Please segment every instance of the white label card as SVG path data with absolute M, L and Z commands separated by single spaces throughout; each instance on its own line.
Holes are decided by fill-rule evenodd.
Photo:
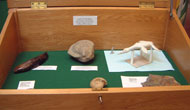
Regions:
M 97 16 L 73 16 L 73 25 L 77 25 L 75 26 L 79 25 L 77 26 L 84 25 L 97 25 Z
M 72 66 L 71 69 L 71 71 L 98 71 L 98 66 Z
M 34 89 L 35 81 L 20 81 L 17 89 L 20 90 L 33 89 Z
M 57 66 L 47 65 L 49 66 L 39 66 L 31 70 L 57 70 Z
M 129 76 L 121 76 L 121 79 L 123 88 L 136 87 L 142 87 L 142 84 L 140 84 L 146 81 L 148 77 L 144 76 L 140 77 L 142 76 L 133 77 Z

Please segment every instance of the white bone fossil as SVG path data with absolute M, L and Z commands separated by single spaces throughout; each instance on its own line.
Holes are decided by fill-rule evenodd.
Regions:
M 124 48 L 122 52 L 118 53 L 120 54 L 127 53 L 130 51 L 136 50 L 140 50 L 145 53 L 148 53 L 147 48 L 155 49 L 156 50 L 160 50 L 152 43 L 154 42 L 148 41 L 140 41 L 131 46 L 127 48 Z
M 154 42 L 148 41 L 140 41 L 131 46 L 127 48 L 124 48 L 122 52 L 118 53 L 120 54 L 127 53 L 130 51 L 131 51 L 131 57 L 130 64 L 132 64 L 133 66 L 134 62 L 134 50 L 142 50 L 140 52 L 140 56 L 143 56 L 142 52 L 143 54 L 144 52 L 147 56 L 148 52 L 148 50 L 146 49 L 150 48 L 151 52 L 150 50 L 149 61 L 150 64 L 153 60 L 153 49 L 156 50 L 160 50 L 152 43 Z M 139 60 L 141 63 L 140 62 L 141 65 L 140 66 L 145 64 L 149 64 L 148 63 L 144 62 L 142 64 L 142 61 L 143 60 Z

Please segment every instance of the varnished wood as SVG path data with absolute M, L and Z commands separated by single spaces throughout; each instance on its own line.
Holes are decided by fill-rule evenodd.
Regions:
M 168 29 L 166 41 L 165 46 L 165 50 L 169 53 L 170 57 L 174 60 L 175 63 L 183 74 L 187 81 L 190 83 L 190 51 L 190 40 L 186 32 L 177 16 L 175 10 L 173 13 L 174 17 L 170 19 Z
M 27 110 L 36 109 L 57 109 L 55 110 L 63 109 L 76 110 L 74 109 L 81 110 L 87 109 L 94 110 L 123 110 L 130 109 L 137 110 L 141 109 L 142 110 L 179 110 L 182 106 L 183 110 L 188 110 L 190 106 L 188 102 L 190 97 L 190 86 L 183 86 L 179 87 L 177 86 L 175 87 L 155 87 L 133 88 L 109 88 L 108 91 L 91 91 L 91 89 L 58 89 L 50 90 L 46 89 L 38 90 L 16 90 L 18 91 L 12 90 L 0 90 L 0 101 L 0 108 L 1 110 L 8 109 L 20 110 L 21 109 Z M 103 103 L 100 103 L 99 96 L 102 96 Z
M 18 37 L 17 38 L 16 24 L 14 15 L 13 13 L 15 12 L 9 12 L 9 14 L 7 18 L 6 22 L 0 36 L 0 87 L 2 86 L 7 76 L 8 72 L 10 69 L 17 55 L 19 50 Z
M 177 7 L 177 0 L 173 0 L 173 7 L 175 11 Z
M 0 75 L 4 75 L 0 77 L 1 83 L 6 79 L 7 72 L 9 71 L 12 64 L 22 45 L 23 51 L 60 50 L 67 49 L 74 42 L 81 39 L 89 39 L 96 43 L 96 49 L 110 49 L 113 45 L 117 50 L 131 45 L 140 40 L 151 40 L 161 49 L 163 49 L 164 41 L 166 42 L 164 49 L 166 49 L 170 55 L 187 79 L 189 78 L 189 59 L 188 57 L 190 48 L 190 41 L 175 13 L 173 19 L 168 19 L 170 10 L 161 8 L 151 9 L 126 8 L 120 7 L 76 7 L 66 8 L 49 8 L 45 10 L 17 9 L 14 16 L 13 12 L 11 10 L 0 37 Z M 132 88 L 110 88 L 106 91 L 93 91 L 89 88 L 85 89 L 45 89 L 23 90 L 0 90 L 0 110 L 23 110 L 45 109 L 68 110 L 115 110 L 177 110 L 181 109 L 185 110 L 189 110 L 190 86 L 171 86 L 169 87 L 154 87 Z M 98 15 L 98 26 L 72 26 L 72 17 L 75 15 Z M 102 96 L 103 103 L 100 103 L 98 96 Z M 165 36 L 167 36 L 166 41 Z
M 142 9 L 136 8 L 114 7 L 67 7 L 65 8 L 51 8 L 43 10 L 21 9 L 17 10 L 18 17 L 20 30 L 20 36 L 22 45 L 24 51 L 28 51 L 61 50 L 67 50 L 70 46 L 70 45 L 79 40 L 84 39 L 92 40 L 95 44 L 95 49 L 110 49 L 114 46 L 115 49 L 122 49 L 131 45 L 140 40 L 147 40 L 152 41 L 161 49 L 163 48 L 163 44 L 165 29 L 166 29 L 165 25 L 169 14 L 169 10 L 164 8 L 156 9 Z M 98 26 L 73 26 L 73 16 L 98 16 Z
M 48 7 L 67 6 L 89 6 L 87 7 L 92 6 L 119 6 L 138 7 L 139 5 L 139 1 L 154 1 L 155 3 L 155 7 L 158 8 L 164 8 L 169 7 L 169 1 L 171 0 L 7 0 L 8 4 L 9 9 L 10 8 L 14 8 L 29 7 L 31 6 L 31 2 L 36 1 L 43 1 L 47 2 L 48 6 Z
M 19 21 L 18 23 L 19 19 L 18 21 L 17 10 L 15 9 L 10 9 L 8 10 L 14 13 L 14 14 L 16 26 L 16 29 L 18 41 L 16 42 L 18 42 L 18 46 L 19 48 L 18 49 L 19 53 L 23 51 L 20 37 L 20 32 Z
M 70 89 L 37 89 L 23 90 L 7 89 L 1 89 L 0 91 L 0 95 L 29 95 L 36 94 L 40 95 L 45 94 L 85 94 L 89 93 L 89 94 L 106 93 L 124 93 L 128 92 L 126 93 L 137 92 L 161 92 L 178 91 L 190 91 L 190 86 L 163 86 L 159 87 L 146 87 L 140 88 L 142 87 L 136 88 L 104 88 L 108 90 L 104 91 L 94 91 L 90 88 L 86 88 L 74 89 L 76 88 Z

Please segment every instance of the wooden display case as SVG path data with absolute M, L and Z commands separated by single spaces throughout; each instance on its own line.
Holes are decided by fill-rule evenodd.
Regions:
M 117 49 L 122 49 L 140 40 L 146 40 L 153 41 L 159 48 L 167 51 L 182 73 L 188 82 L 190 82 L 190 40 L 179 20 L 174 9 L 170 10 L 170 0 L 90 0 L 39 0 L 47 3 L 47 8 L 43 9 L 30 9 L 31 3 L 38 0 L 8 0 L 9 14 L 1 34 L 0 37 L 0 85 L 2 86 L 13 63 L 20 52 L 27 51 L 46 51 L 67 50 L 72 43 L 82 39 L 88 39 L 93 41 L 96 45 L 95 49 L 111 49 L 113 46 Z M 5 110 L 12 109 L 16 110 L 41 109 L 65 109 L 69 110 L 73 109 L 82 110 L 97 110 L 101 109 L 108 110 L 110 109 L 121 110 L 177 110 L 181 109 L 185 110 L 189 110 L 190 106 L 190 85 L 184 86 L 156 87 L 130 88 L 110 88 L 106 91 L 93 91 L 89 88 L 85 89 L 44 89 L 22 90 L 14 90 L 0 89 L 0 109 Z M 98 16 L 98 26 L 73 26 L 73 16 Z M 139 8 L 139 3 L 144 2 L 146 8 Z M 153 2 L 154 8 L 148 5 L 152 4 Z M 174 16 L 169 16 L 171 11 Z

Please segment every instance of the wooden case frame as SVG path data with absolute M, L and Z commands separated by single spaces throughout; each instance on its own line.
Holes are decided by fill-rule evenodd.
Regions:
M 98 0 L 94 6 L 102 6 L 100 7 L 65 7 L 49 8 L 40 10 L 36 10 L 25 8 L 18 9 L 14 7 L 28 7 L 28 0 L 20 0 L 23 4 L 20 6 L 15 2 L 19 0 L 8 0 L 9 6 L 11 8 L 5 24 L 0 37 L 0 83 L 1 87 L 5 81 L 8 73 L 18 54 L 23 51 L 66 50 L 74 42 L 81 39 L 89 39 L 96 43 L 96 49 L 109 49 L 113 46 L 117 49 L 121 49 L 130 45 L 140 40 L 152 40 L 159 48 L 167 51 L 182 73 L 188 82 L 190 82 L 190 40 L 179 20 L 174 9 L 172 12 L 174 17 L 169 17 L 170 11 L 168 5 L 162 5 L 157 8 L 151 9 L 141 9 L 137 7 L 130 7 L 133 6 L 137 6 L 139 0 L 135 0 L 128 5 L 122 2 L 115 6 L 121 6 L 125 5 L 125 7 L 112 7 L 113 3 L 100 5 Z M 156 87 L 130 88 L 110 88 L 106 91 L 93 91 L 89 88 L 85 89 L 45 89 L 23 90 L 12 90 L 0 89 L 0 110 L 6 110 L 11 109 L 18 110 L 22 109 L 26 110 L 31 109 L 73 109 L 82 110 L 86 109 L 97 110 L 102 109 L 125 110 L 129 109 L 136 110 L 177 110 L 179 109 L 188 110 L 190 107 L 189 103 L 190 99 L 190 85 L 184 86 Z M 76 27 L 72 26 L 72 15 L 98 15 L 98 26 Z M 77 5 L 73 3 L 65 6 L 70 6 Z M 56 0 L 62 3 L 66 3 L 60 0 Z M 48 0 L 50 5 L 51 7 L 51 0 Z M 163 1 L 168 2 L 168 0 L 160 0 Z M 84 6 L 80 2 L 80 6 Z M 86 6 L 91 6 L 90 3 Z M 101 7 L 106 5 L 108 7 Z M 11 5 L 12 2 L 15 5 Z M 62 6 L 66 4 L 61 4 Z M 116 37 L 119 39 L 114 39 Z

